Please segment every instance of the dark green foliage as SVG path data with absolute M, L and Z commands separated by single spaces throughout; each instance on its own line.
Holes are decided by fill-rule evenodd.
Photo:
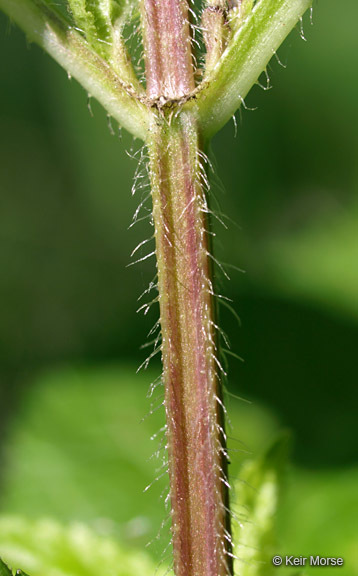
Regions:
M 0 559 L 0 576 L 13 576 L 13 574 L 12 572 L 6 564 Z M 17 570 L 15 576 L 28 576 L 26 573 L 21 570 Z
M 5 563 L 0 559 L 0 576 L 12 576 L 12 572 L 11 571 Z

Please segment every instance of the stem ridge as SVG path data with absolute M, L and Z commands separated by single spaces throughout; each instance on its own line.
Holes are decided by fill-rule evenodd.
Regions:
M 192 117 L 183 115 L 170 124 L 159 118 L 152 128 L 149 150 L 157 258 L 163 369 L 168 446 L 175 576 L 223 576 L 231 573 L 230 544 L 230 520 L 228 516 L 228 488 L 225 459 L 225 437 L 218 366 L 211 265 L 209 257 L 208 223 L 208 211 L 204 188 L 200 176 L 200 137 Z

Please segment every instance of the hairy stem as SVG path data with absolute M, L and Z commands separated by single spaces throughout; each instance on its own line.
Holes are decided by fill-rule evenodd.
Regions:
M 194 115 L 177 112 L 174 118 L 170 113 L 170 107 L 165 107 L 153 116 L 148 142 L 156 242 L 162 347 L 163 373 L 167 426 L 174 565 L 175 576 L 223 576 L 232 573 L 230 543 L 231 543 L 225 453 L 225 440 L 220 387 L 218 355 L 214 320 L 213 287 L 208 238 L 208 210 L 203 181 L 202 153 L 199 132 Z M 185 0 L 142 0 L 143 33 L 146 59 L 147 92 L 149 96 L 163 102 L 187 95 L 194 87 L 194 76 L 192 63 L 187 4 Z
M 229 34 L 229 27 L 225 19 L 227 4 L 226 0 L 207 0 L 205 9 L 203 10 L 201 22 L 202 26 L 203 38 L 206 50 L 205 63 L 205 70 L 206 74 L 215 68 L 219 61 L 223 53 L 226 46 Z
M 252 10 L 246 7 L 247 13 L 241 14 L 240 10 L 236 12 L 238 16 L 231 21 L 232 35 L 218 65 L 209 71 L 204 80 L 197 88 L 195 98 L 191 98 L 183 107 L 196 114 L 201 127 L 202 134 L 209 139 L 224 126 L 240 106 L 253 85 L 267 66 L 270 60 L 283 41 L 305 12 L 312 4 L 312 0 L 258 0 Z M 253 4 L 249 1 L 245 3 L 241 0 L 239 5 L 244 6 Z
M 213 290 L 208 241 L 208 209 L 200 173 L 201 152 L 195 122 L 190 116 L 183 115 L 170 124 L 159 118 L 154 122 L 149 148 L 158 273 L 163 369 L 167 426 L 175 576 L 223 576 L 231 573 L 230 540 L 230 523 L 227 515 L 228 503 L 225 450 L 225 436 L 220 394 L 219 364 L 214 321 Z
M 55 10 L 47 0 L 0 0 L 0 7 L 24 29 L 29 36 L 46 50 L 97 99 L 128 130 L 145 141 L 149 152 L 157 258 L 163 368 L 168 444 L 174 566 L 176 576 L 231 576 L 233 572 L 223 409 L 219 373 L 221 369 L 217 345 L 209 239 L 209 214 L 205 187 L 207 179 L 202 164 L 204 145 L 236 111 L 277 48 L 311 3 L 311 0 L 246 0 L 228 3 L 224 0 L 206 0 L 202 20 L 204 41 L 207 49 L 205 74 L 201 83 L 195 86 L 187 0 L 140 0 L 146 75 L 146 94 L 137 80 L 122 37 L 123 22 L 114 23 L 111 42 L 102 46 L 101 30 L 88 21 L 89 34 L 81 33 Z M 74 0 L 71 4 L 74 16 L 79 4 Z
M 192 64 L 191 43 L 189 28 L 188 8 L 186 0 L 142 0 L 142 21 L 143 37 L 145 48 L 145 55 L 147 90 L 148 96 L 152 98 L 177 99 L 191 92 L 194 88 L 194 80 Z

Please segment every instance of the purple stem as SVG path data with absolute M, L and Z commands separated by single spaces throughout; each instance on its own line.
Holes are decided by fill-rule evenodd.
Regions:
M 208 210 L 202 175 L 200 137 L 195 118 L 178 110 L 171 116 L 172 106 L 160 108 L 153 117 L 148 144 L 155 230 L 162 343 L 162 353 L 168 445 L 174 570 L 176 576 L 226 576 L 232 574 L 232 562 L 224 424 L 221 396 L 220 367 L 214 318 L 213 285 L 208 236 Z M 148 95 L 161 103 L 187 94 L 194 86 L 194 73 L 192 62 L 187 3 L 183 0 L 142 0 L 142 13 Z

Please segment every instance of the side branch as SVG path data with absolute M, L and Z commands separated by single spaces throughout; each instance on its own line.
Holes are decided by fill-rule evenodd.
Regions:
M 26 32 L 30 40 L 35 42 L 43 48 L 72 76 L 94 97 L 102 104 L 108 114 L 112 115 L 119 123 L 123 127 L 135 136 L 146 141 L 150 114 L 145 104 L 139 100 L 133 86 L 125 84 L 117 75 L 109 65 L 92 50 L 82 36 L 45 3 L 40 0 L 0 0 L 0 8 Z
M 312 0 L 259 0 L 231 38 L 227 48 L 214 68 L 197 88 L 193 97 L 184 104 L 183 109 L 189 110 L 196 115 L 200 128 L 205 138 L 209 139 L 226 124 L 240 106 L 243 100 L 283 41 L 305 12 L 312 4 Z

